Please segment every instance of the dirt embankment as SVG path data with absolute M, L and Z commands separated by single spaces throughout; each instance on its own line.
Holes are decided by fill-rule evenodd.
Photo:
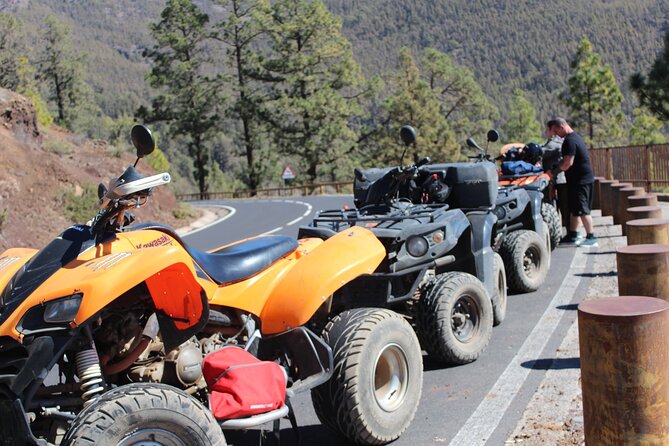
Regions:
M 9 247 L 30 247 L 39 248 L 71 224 L 76 223 L 65 216 L 66 191 L 70 191 L 70 196 L 81 195 L 86 188 L 120 175 L 126 167 L 134 162 L 133 154 L 125 153 L 120 155 L 103 141 L 91 141 L 56 126 L 44 129 L 38 127 L 34 108 L 30 100 L 8 90 L 0 89 L 0 252 Z M 169 187 L 156 188 L 148 204 L 134 212 L 138 221 L 157 221 L 176 227 L 182 226 L 189 221 L 175 219 L 172 213 L 178 203 Z M 146 174 L 153 174 L 151 168 L 141 160 L 137 169 Z M 96 209 L 92 207 L 89 219 L 95 215 Z

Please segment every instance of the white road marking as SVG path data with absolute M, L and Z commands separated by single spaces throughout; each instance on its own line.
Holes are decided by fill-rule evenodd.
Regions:
M 304 216 L 301 216 L 297 218 L 286 224 L 286 226 L 290 226 L 298 222 L 304 218 Z
M 268 235 L 281 230 L 284 228 L 282 227 L 278 227 L 271 230 L 260 234 L 261 235 Z
M 208 224 L 196 229 L 183 235 L 191 235 L 208 228 L 221 222 L 231 217 L 236 213 L 236 209 L 232 207 L 223 205 L 208 205 L 205 207 L 218 207 L 227 209 L 230 212 L 221 218 L 214 221 Z
M 536 360 L 542 352 L 565 312 L 556 307 L 570 303 L 581 281 L 581 273 L 585 270 L 587 259 L 585 254 L 586 250 L 577 249 L 568 272 L 543 315 L 517 353 L 493 386 L 488 392 L 475 411 L 461 428 L 456 436 L 450 441 L 449 446 L 460 446 L 465 445 L 472 446 L 485 444 L 499 424 L 510 405 L 531 371 L 530 367 L 522 367 L 522 363 Z

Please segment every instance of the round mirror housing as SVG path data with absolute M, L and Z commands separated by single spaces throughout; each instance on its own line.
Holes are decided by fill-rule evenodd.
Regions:
M 412 144 L 416 141 L 417 135 L 416 131 L 413 127 L 409 125 L 404 125 L 400 130 L 400 137 L 404 144 L 408 146 Z
M 492 129 L 487 132 L 487 140 L 490 142 L 495 142 L 499 140 L 499 134 L 497 130 Z
M 108 190 L 104 183 L 99 183 L 97 190 L 97 194 L 99 199 L 102 200 L 105 195 L 107 194 Z
M 131 131 L 131 139 L 133 144 L 136 149 L 138 159 L 150 154 L 154 151 L 155 147 L 155 141 L 151 132 L 146 126 L 137 124 L 133 127 Z

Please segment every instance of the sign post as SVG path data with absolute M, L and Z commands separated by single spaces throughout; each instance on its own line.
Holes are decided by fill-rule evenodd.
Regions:
M 285 187 L 289 185 L 291 180 L 295 179 L 295 174 L 291 167 L 288 165 L 286 165 L 283 170 L 281 176 L 284 181 L 284 185 Z

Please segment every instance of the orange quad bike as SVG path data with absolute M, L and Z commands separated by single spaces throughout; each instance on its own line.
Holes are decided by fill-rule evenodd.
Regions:
M 280 235 L 252 238 L 205 253 L 188 246 L 171 228 L 158 224 L 131 225 L 130 209 L 145 204 L 153 188 L 170 182 L 169 173 L 145 177 L 134 170 L 137 162 L 107 186 L 100 184 L 101 210 L 89 223 L 70 227 L 40 250 L 15 248 L 0 254 L 0 435 L 5 445 L 226 445 L 224 429 L 245 429 L 280 420 L 289 413 L 286 405 L 269 412 L 240 419 L 216 420 L 208 408 L 209 392 L 202 371 L 203 357 L 228 345 L 239 345 L 263 360 L 275 361 L 286 370 L 289 397 L 301 391 L 334 392 L 337 398 L 313 398 L 320 421 L 354 443 L 381 444 L 397 439 L 414 418 L 422 388 L 422 352 L 411 325 L 401 316 L 386 309 L 356 308 L 335 315 L 330 311 L 336 291 L 357 277 L 373 272 L 385 257 L 385 249 L 369 230 L 355 226 L 325 241 L 314 238 L 298 240 Z M 155 145 L 150 130 L 138 125 L 130 133 L 139 159 L 152 151 Z

